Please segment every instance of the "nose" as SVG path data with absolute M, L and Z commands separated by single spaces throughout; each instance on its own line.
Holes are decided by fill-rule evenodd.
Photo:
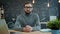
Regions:
M 29 8 L 26 9 L 29 10 Z

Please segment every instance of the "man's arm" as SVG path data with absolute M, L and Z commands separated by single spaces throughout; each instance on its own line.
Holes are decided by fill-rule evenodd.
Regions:
M 21 31 L 22 31 L 22 29 L 20 21 L 20 17 L 18 16 L 15 23 L 14 30 Z
M 31 28 L 33 28 L 33 31 L 40 31 L 41 27 L 40 20 L 39 21 L 39 17 L 38 14 L 35 20 L 35 26 Z

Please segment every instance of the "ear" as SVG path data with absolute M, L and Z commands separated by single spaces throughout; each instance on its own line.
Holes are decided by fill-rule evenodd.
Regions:
M 23 9 L 25 9 L 24 7 Z

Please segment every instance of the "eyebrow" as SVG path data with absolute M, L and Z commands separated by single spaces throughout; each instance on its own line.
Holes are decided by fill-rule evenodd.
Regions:
M 24 7 L 27 8 L 34 8 L 32 7 Z

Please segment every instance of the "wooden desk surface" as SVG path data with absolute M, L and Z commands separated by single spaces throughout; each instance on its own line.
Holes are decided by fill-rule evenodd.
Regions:
M 38 31 L 32 32 L 21 32 L 12 30 L 8 30 L 11 32 L 15 32 L 17 34 L 17 33 L 20 34 L 51 34 L 51 32 L 42 32 Z

